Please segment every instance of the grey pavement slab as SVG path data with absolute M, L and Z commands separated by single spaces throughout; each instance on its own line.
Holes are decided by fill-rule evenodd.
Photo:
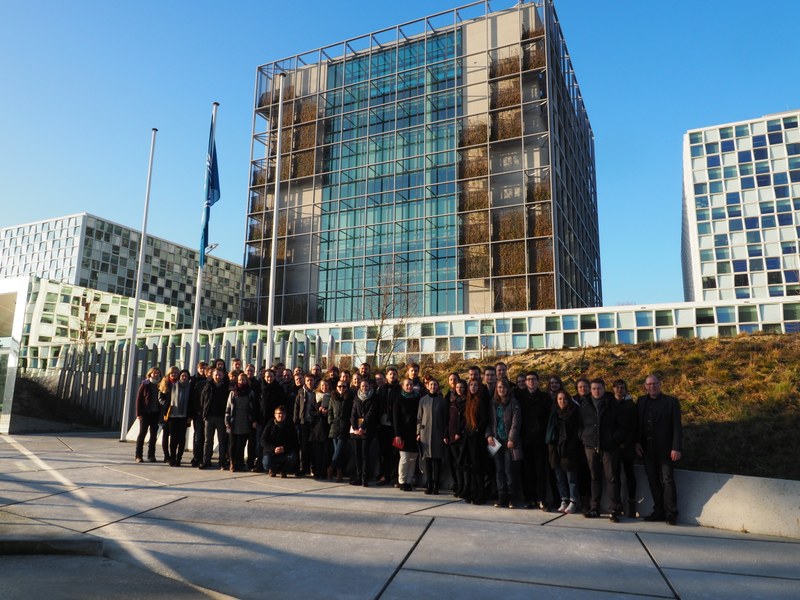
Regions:
M 299 506 L 303 506 L 324 508 L 328 507 L 337 508 L 345 504 L 351 511 L 376 511 L 400 514 L 410 514 L 453 502 L 453 497 L 445 494 L 436 496 L 425 495 L 421 489 L 413 492 L 402 492 L 397 488 L 372 486 L 365 488 L 361 486 L 355 486 L 338 484 L 324 489 L 297 495 L 293 502 Z M 279 498 L 265 499 L 265 502 L 278 502 Z M 293 481 L 289 479 L 284 481 Z
M 671 597 L 671 591 L 637 538 L 632 534 L 600 531 L 564 530 L 539 526 L 499 522 L 472 522 L 465 526 L 461 520 L 441 518 L 435 521 L 404 566 L 411 569 L 428 570 L 452 574 L 541 584 L 560 585 L 604 591 Z M 601 555 L 603 560 L 587 560 Z
M 189 581 L 204 588 L 226 593 L 239 598 L 304 598 L 345 599 L 374 598 L 412 547 L 413 541 L 377 539 L 328 534 L 255 529 L 233 525 L 224 526 L 196 523 L 138 520 L 134 523 L 117 523 L 104 528 L 97 533 L 106 537 L 106 554 L 111 558 L 129 562 L 133 560 L 140 566 L 164 575 Z
M 72 490 L 77 489 L 77 486 L 67 486 L 59 483 L 41 482 L 24 482 L 0 479 L 0 506 L 5 506 L 42 498 Z
M 475 577 L 460 576 L 407 569 L 403 568 L 396 576 L 381 596 L 381 600 L 407 600 L 411 598 L 434 598 L 485 599 L 503 598 L 505 600 L 595 600 L 634 600 L 654 597 L 631 594 L 582 589 L 570 587 L 553 586 Z
M 223 471 L 202 471 L 195 469 L 194 471 L 203 479 L 191 479 L 187 476 L 186 481 L 170 485 L 170 490 L 191 492 L 192 494 L 219 499 L 250 501 L 256 501 L 289 494 L 298 494 L 337 486 L 334 484 L 325 484 L 308 478 L 296 479 L 292 478 L 284 480 L 277 478 L 270 478 L 262 474 L 235 474 Z M 184 469 L 174 469 L 179 472 Z
M 198 497 L 184 499 L 150 511 L 130 521 L 136 523 L 143 523 L 158 519 L 219 526 L 223 528 L 233 522 L 239 527 L 337 535 L 361 538 L 416 541 L 430 522 L 430 518 L 418 516 L 406 516 L 373 512 L 359 512 L 350 510 L 346 505 L 336 509 L 321 509 L 298 506 L 293 503 L 294 497 L 286 497 L 287 503 L 210 503 Z
M 105 600 L 112 598 L 162 599 L 189 600 L 204 596 L 220 598 L 224 596 L 209 594 L 193 586 L 117 561 L 102 557 L 86 556 L 3 556 L 3 569 L 5 573 L 13 573 L 14 577 L 0 577 L 0 597 L 8 599 L 25 598 L 46 598 L 70 600 Z
M 121 490 L 148 487 L 157 487 L 163 485 L 141 474 L 133 473 L 127 473 L 111 466 L 98 465 L 78 468 L 65 468 L 42 471 L 34 471 L 0 475 L 0 481 L 13 481 L 19 483 L 25 483 L 60 484 L 67 487 L 79 487 L 100 489 L 104 488 Z
M 5 507 L 7 512 L 80 532 L 86 532 L 106 524 L 131 517 L 179 499 L 184 496 L 162 492 L 137 493 L 129 491 L 91 490 L 79 489 L 61 494 Z
M 0 511 L 0 555 L 35 554 L 101 554 L 103 545 L 100 539 L 41 522 L 4 511 Z
M 757 599 L 780 600 L 797 600 L 799 594 L 797 580 L 714 573 L 703 573 L 668 569 L 663 571 L 682 600 L 717 600 L 721 598 L 728 600 L 750 600 Z
M 422 510 L 416 514 L 432 517 L 439 517 L 456 518 L 483 521 L 499 521 L 509 523 L 514 523 L 538 525 L 548 524 L 565 516 L 558 513 L 547 513 L 537 509 L 504 509 L 494 508 L 491 503 L 484 505 L 476 505 L 468 504 L 450 496 L 450 502 Z
M 709 537 L 693 537 L 688 539 L 678 535 L 639 534 L 641 539 L 658 563 L 664 568 L 727 573 L 794 579 L 800 596 L 800 542 L 778 541 L 738 541 Z

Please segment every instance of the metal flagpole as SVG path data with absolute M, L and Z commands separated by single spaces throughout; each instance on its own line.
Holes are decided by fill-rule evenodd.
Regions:
M 143 280 L 143 273 L 146 249 L 146 234 L 154 153 L 157 129 L 153 127 L 152 131 L 143 219 L 139 255 L 139 262 L 137 271 L 136 288 L 134 299 L 133 316 L 131 330 L 131 336 L 127 369 L 126 374 L 126 383 L 123 401 L 123 408 L 121 421 L 120 438 L 121 443 L 126 440 L 130 416 L 130 409 L 133 402 L 133 396 L 135 388 L 134 373 L 136 353 L 136 341 L 138 322 L 138 312 Z
M 270 369 L 273 365 L 275 340 L 274 339 L 274 314 L 277 256 L 277 238 L 278 234 L 279 202 L 282 141 L 281 129 L 283 118 L 283 102 L 285 73 L 280 73 L 279 98 L 277 125 L 271 127 L 277 130 L 275 174 L 275 190 L 273 206 L 273 213 L 270 268 L 268 306 L 266 367 Z
M 206 235 L 203 234 L 201 244 L 206 246 L 201 248 L 201 259 L 199 263 L 195 296 L 191 350 L 191 356 L 189 365 L 184 365 L 191 373 L 198 361 L 199 347 L 199 330 L 203 275 L 204 269 L 204 256 L 208 246 Z M 217 166 L 211 162 L 216 160 L 215 137 L 215 125 L 217 110 L 220 104 L 214 101 L 212 111 L 211 131 L 210 138 L 205 190 L 206 197 L 204 207 L 204 226 L 207 230 L 211 204 L 217 200 L 210 201 L 211 172 Z

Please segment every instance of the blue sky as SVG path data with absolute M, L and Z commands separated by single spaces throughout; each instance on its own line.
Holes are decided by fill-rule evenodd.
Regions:
M 0 166 L 0 227 L 84 211 L 139 229 L 141 225 L 151 128 L 158 127 L 148 232 L 189 246 L 198 246 L 208 128 L 213 100 L 220 102 L 217 136 L 222 199 L 212 210 L 210 240 L 220 244 L 215 255 L 242 262 L 255 70 L 261 64 L 458 6 L 457 0 L 406 0 L 402 2 L 277 2 L 272 0 L 178 1 L 17 0 L 3 3 L 4 32 L 0 39 L 0 75 L 2 79 Z M 770 0 L 757 4 L 738 0 L 676 0 L 672 2 L 556 0 L 556 6 L 594 132 L 597 165 L 604 303 L 608 305 L 680 301 L 683 297 L 680 264 L 681 146 L 683 133 L 689 129 L 800 108 L 800 80 L 797 76 L 800 1 Z

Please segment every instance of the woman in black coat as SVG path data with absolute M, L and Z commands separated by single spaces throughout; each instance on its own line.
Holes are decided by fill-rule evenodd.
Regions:
M 480 505 L 486 502 L 485 481 L 487 470 L 487 445 L 485 433 L 488 422 L 488 404 L 483 392 L 481 383 L 473 380 L 468 382 L 464 412 L 464 447 L 461 464 L 465 485 L 463 497 L 466 502 Z
M 551 413 L 546 436 L 549 452 L 549 460 L 556 476 L 561 504 L 557 511 L 568 515 L 577 512 L 579 499 L 578 471 L 583 462 L 584 454 L 579 435 L 580 425 L 580 418 L 579 409 L 565 390 L 560 390 L 556 397 L 556 409 Z
M 401 491 L 412 491 L 412 484 L 416 463 L 419 453 L 416 438 L 417 418 L 420 396 L 414 389 L 412 380 L 407 378 L 402 381 L 400 394 L 396 397 L 393 406 L 394 445 L 399 448 L 398 480 Z
M 379 405 L 374 392 L 374 388 L 368 378 L 360 381 L 359 390 L 353 402 L 351 417 L 351 436 L 355 448 L 356 468 L 356 477 L 350 484 L 367 486 L 371 474 L 369 460 L 371 446 L 377 434 L 378 415 Z

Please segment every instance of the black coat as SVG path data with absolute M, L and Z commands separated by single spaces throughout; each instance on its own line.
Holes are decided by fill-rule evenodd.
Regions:
M 420 396 L 416 393 L 412 396 L 407 398 L 401 394 L 395 398 L 393 406 L 393 424 L 395 437 L 399 437 L 403 439 L 405 445 L 404 450 L 410 452 L 417 452 L 416 434 L 417 418 Z
M 653 453 L 663 460 L 668 460 L 672 450 L 682 451 L 682 430 L 680 404 L 677 398 L 663 394 L 652 400 L 649 395 L 642 396 L 638 399 L 636 412 L 638 420 L 637 442 L 641 444 L 645 453 Z
M 201 396 L 202 416 L 205 421 L 210 417 L 224 417 L 230 390 L 227 380 L 222 380 L 219 386 L 211 381 L 203 390 Z
M 555 408 L 550 416 L 547 433 L 547 437 L 549 462 L 552 468 L 558 468 L 568 471 L 577 471 L 582 463 L 583 446 L 579 437 L 580 421 L 579 408 L 573 404 L 565 412 Z
M 364 438 L 371 439 L 377 437 L 377 426 L 379 421 L 378 406 L 378 400 L 374 392 L 367 400 L 361 400 L 357 394 L 354 400 L 351 415 L 351 425 L 352 429 L 357 430 L 360 426 L 365 432 Z
M 595 407 L 594 402 L 591 398 L 580 406 L 581 425 L 580 430 L 580 437 L 584 447 L 601 451 L 611 451 L 618 450 L 624 441 L 627 434 L 626 426 L 622 421 L 622 417 L 613 395 L 607 393 L 601 400 L 598 411 Z
M 286 397 L 283 386 L 274 380 L 269 384 L 263 379 L 260 389 L 260 400 L 259 402 L 262 421 L 259 422 L 264 425 L 273 418 L 274 412 L 277 407 L 286 404 Z
M 515 393 L 522 412 L 522 430 L 521 437 L 523 446 L 542 446 L 545 442 L 545 436 L 551 411 L 552 403 L 550 396 L 538 389 L 534 393 L 530 393 L 527 389 L 523 390 L 516 389 Z
M 262 434 L 261 440 L 262 448 L 266 454 L 274 455 L 276 447 L 283 446 L 286 452 L 295 451 L 299 448 L 299 443 L 295 426 L 284 416 L 284 421 L 279 424 L 273 419 L 267 423 Z

